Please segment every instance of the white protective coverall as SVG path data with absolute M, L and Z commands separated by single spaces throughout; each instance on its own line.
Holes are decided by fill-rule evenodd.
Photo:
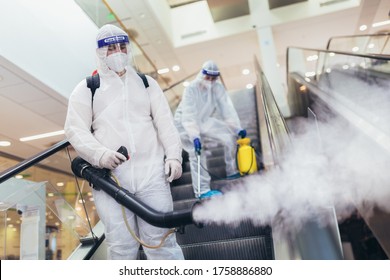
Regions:
M 224 158 L 226 166 L 226 174 L 229 176 L 237 173 L 236 160 L 236 147 L 237 133 L 242 130 L 239 118 L 231 100 L 220 80 L 206 81 L 204 71 L 214 71 L 219 74 L 219 70 L 216 64 L 212 61 L 206 61 L 196 79 L 189 84 L 183 94 L 182 99 L 175 113 L 175 124 L 179 131 L 184 150 L 188 152 L 189 156 L 192 184 L 196 198 L 210 190 L 210 175 L 204 168 L 200 167 L 200 194 L 198 190 L 198 161 L 196 156 L 193 142 L 195 138 L 199 138 L 202 144 L 202 151 L 200 157 L 200 164 L 207 169 L 206 156 L 204 152 L 205 140 L 210 139 L 222 143 L 224 147 Z
M 121 187 L 125 188 L 143 202 L 160 212 L 168 212 L 173 210 L 173 203 L 169 184 L 165 178 L 164 161 L 164 155 L 168 159 L 177 160 L 180 165 L 182 160 L 181 154 L 182 150 L 180 138 L 173 121 L 172 113 L 165 97 L 157 82 L 147 75 L 149 86 L 146 90 L 142 80 L 130 64 L 126 66 L 126 73 L 121 77 L 107 66 L 106 62 L 107 46 L 97 49 L 98 65 L 98 70 L 100 77 L 100 86 L 96 91 L 93 102 L 93 113 L 91 109 L 91 91 L 87 87 L 85 79 L 76 86 L 69 99 L 68 111 L 65 126 L 65 131 L 67 138 L 80 156 L 94 166 L 101 167 L 101 158 L 106 151 L 115 151 L 121 146 L 125 146 L 129 152 L 130 158 L 112 171 L 120 183 Z M 105 235 L 108 247 L 108 258 L 113 259 L 136 259 L 139 247 L 139 243 L 133 238 L 126 227 L 121 205 L 103 191 L 92 190 L 98 214 L 105 227 Z M 154 246 L 158 245 L 169 229 L 152 226 L 126 209 L 126 217 L 131 229 L 137 234 L 144 243 Z M 176 241 L 175 235 L 171 233 L 161 248 L 155 249 L 143 248 L 148 259 L 184 259 L 182 251 Z M 97 38 L 98 42 L 105 38 L 113 38 L 117 36 L 128 36 L 125 32 L 113 25 L 105 25 L 99 31 Z M 131 56 L 129 44 L 127 44 L 128 62 Z M 91 124 L 94 132 L 90 132 Z

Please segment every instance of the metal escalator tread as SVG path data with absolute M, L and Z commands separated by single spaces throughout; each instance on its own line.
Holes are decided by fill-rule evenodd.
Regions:
M 181 185 L 173 186 L 171 188 L 171 192 L 173 200 L 174 201 L 178 201 L 186 199 L 193 199 L 195 198 L 193 190 L 192 184 L 185 184 Z
M 239 238 L 260 237 L 271 237 L 271 231 L 270 227 L 255 227 L 249 221 L 244 221 L 234 226 L 222 225 L 207 225 L 202 228 L 199 228 L 193 225 L 189 225 L 185 227 L 184 235 L 179 233 L 176 236 L 177 242 L 181 245 L 200 243 L 209 242 L 220 241 Z
M 182 247 L 183 252 L 186 259 L 191 260 L 273 260 L 273 251 L 267 248 L 268 243 L 267 238 L 261 237 L 253 237 L 251 238 L 247 238 L 230 240 L 218 242 L 211 242 L 198 244 L 194 244 Z
M 222 241 L 208 242 L 201 243 L 181 246 L 184 256 L 186 260 L 274 260 L 273 250 L 269 245 L 269 241 L 264 237 L 253 237 L 251 238 L 246 238 Z M 147 258 L 141 249 L 139 259 L 144 260 Z

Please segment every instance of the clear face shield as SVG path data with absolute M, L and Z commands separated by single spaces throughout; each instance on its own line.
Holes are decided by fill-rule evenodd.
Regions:
M 129 40 L 128 36 L 124 35 L 115 35 L 102 39 L 97 42 L 98 46 L 97 53 L 100 60 L 105 63 L 107 67 L 117 73 L 122 73 L 125 69 L 125 67 L 129 64 L 130 48 Z
M 212 86 L 219 77 L 220 74 L 219 71 L 212 70 L 202 69 L 202 78 L 201 82 L 202 86 L 207 90 L 210 91 Z

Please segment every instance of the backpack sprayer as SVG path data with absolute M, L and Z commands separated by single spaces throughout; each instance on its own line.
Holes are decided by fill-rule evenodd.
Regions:
M 238 139 L 236 142 L 237 144 L 236 160 L 237 168 L 241 176 L 251 174 L 258 171 L 256 155 L 256 152 L 254 148 L 251 144 L 251 139 L 247 137 Z M 212 173 L 205 167 L 200 163 L 200 149 L 195 149 L 196 154 L 198 162 L 198 193 L 200 193 L 200 167 L 207 171 L 210 175 L 218 179 L 224 179 L 226 178 L 221 178 Z
M 246 137 L 237 140 L 237 153 L 236 157 L 237 163 L 237 167 L 241 175 L 246 175 L 251 174 L 257 171 L 258 170 L 257 165 L 256 156 L 254 146 L 250 145 L 251 141 L 250 138 Z

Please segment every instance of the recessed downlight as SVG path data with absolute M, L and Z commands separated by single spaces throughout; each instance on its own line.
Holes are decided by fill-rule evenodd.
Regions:
M 11 144 L 11 142 L 7 141 L 3 140 L 5 141 L 0 141 L 0 146 L 5 147 L 12 145 Z

